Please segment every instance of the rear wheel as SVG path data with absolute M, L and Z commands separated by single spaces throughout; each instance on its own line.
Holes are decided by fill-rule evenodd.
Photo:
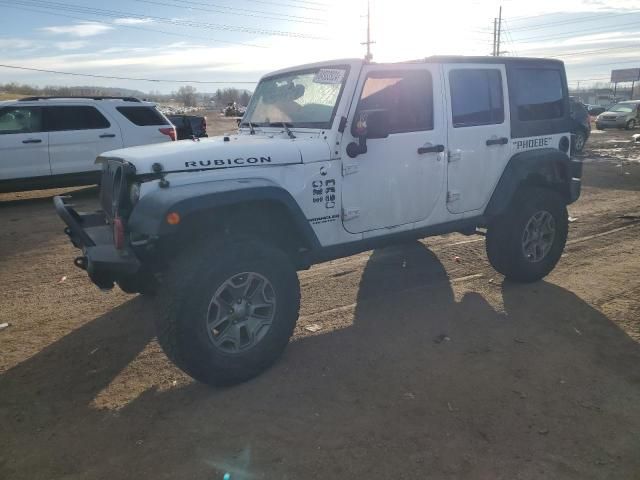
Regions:
M 523 188 L 518 194 L 506 213 L 492 221 L 487 229 L 486 246 L 487 255 L 492 266 L 510 280 L 521 282 L 531 282 L 539 280 L 552 271 L 562 254 L 566 241 L 568 230 L 568 215 L 565 201 L 557 192 L 542 188 Z
M 166 302 L 156 321 L 159 342 L 165 352 L 176 365 L 198 381 L 212 385 L 221 385 L 241 382 L 257 375 L 274 363 L 286 347 L 298 317 L 300 293 L 296 271 L 287 255 L 277 248 L 256 240 L 236 240 L 196 249 L 178 262 L 168 273 L 162 286 L 161 296 Z
M 583 150 L 585 146 L 586 142 L 586 135 L 583 131 L 579 131 L 574 134 L 574 140 L 573 151 L 577 153 L 581 153 Z

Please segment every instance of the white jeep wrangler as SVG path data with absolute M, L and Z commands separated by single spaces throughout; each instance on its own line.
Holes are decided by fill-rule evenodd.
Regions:
M 509 279 L 528 283 L 547 276 L 561 257 L 568 231 L 567 205 L 579 198 L 581 164 L 569 158 L 571 144 L 568 88 L 563 64 L 556 60 L 483 57 L 435 57 L 403 63 L 377 64 L 354 60 L 341 60 L 285 69 L 261 79 L 236 135 L 131 148 L 105 153 L 96 160 L 103 164 L 101 203 L 104 211 L 80 215 L 61 197 L 55 197 L 56 209 L 67 225 L 66 232 L 83 254 L 74 261 L 103 290 L 117 283 L 125 292 L 158 293 L 157 337 L 168 356 L 193 378 L 211 385 L 248 380 L 272 364 L 287 345 L 298 316 L 300 293 L 296 271 L 314 264 L 397 242 L 450 232 L 475 233 L 478 227 L 486 228 L 486 249 L 491 264 Z

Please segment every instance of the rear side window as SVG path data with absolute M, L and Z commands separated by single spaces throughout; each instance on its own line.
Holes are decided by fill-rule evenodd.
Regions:
M 559 70 L 551 69 L 515 68 L 514 73 L 515 84 L 514 88 L 518 120 L 523 121 L 533 121 L 557 119 L 564 116 L 564 99 L 562 78 Z
M 95 107 L 87 106 L 56 106 L 54 107 L 46 107 L 45 111 L 46 119 L 46 131 L 53 131 L 86 130 L 97 129 L 104 129 L 110 127 L 110 123 Z
M 5 134 L 36 133 L 42 131 L 42 112 L 40 107 L 8 107 L 0 110 L 0 135 Z
M 117 111 L 121 113 L 126 118 L 137 126 L 151 126 L 168 125 L 168 124 L 164 117 L 157 111 L 155 107 L 147 106 L 128 106 L 126 107 L 117 107 Z
M 458 69 L 449 71 L 449 80 L 451 93 L 452 113 L 452 121 L 454 128 L 483 125 L 500 124 L 504 122 L 504 108 L 502 82 L 502 76 L 500 70 L 494 69 Z
M 387 112 L 391 134 L 419 131 L 432 130 L 434 126 L 433 117 L 433 91 L 431 74 L 427 71 L 406 71 L 402 72 L 375 72 L 369 75 L 365 82 L 357 111 L 376 109 L 383 109 Z

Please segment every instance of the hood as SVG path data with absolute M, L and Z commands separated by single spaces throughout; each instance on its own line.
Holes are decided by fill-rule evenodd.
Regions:
M 186 140 L 141 146 L 110 151 L 101 154 L 95 163 L 101 163 L 108 158 L 117 158 L 128 162 L 135 166 L 137 174 L 155 173 L 152 166 L 158 162 L 164 172 L 172 172 L 209 169 L 218 169 L 234 167 L 264 166 L 302 163 L 302 151 L 308 152 L 312 144 L 322 144 L 329 154 L 328 144 L 318 139 L 294 139 L 247 135 L 234 135 L 236 136 L 206 138 L 199 141 Z M 319 145 L 313 145 L 312 151 L 318 151 Z
M 600 115 L 605 116 L 603 115 L 609 116 L 613 116 L 617 117 L 626 116 L 631 114 L 631 112 L 621 112 L 609 111 L 605 111 L 600 114 Z

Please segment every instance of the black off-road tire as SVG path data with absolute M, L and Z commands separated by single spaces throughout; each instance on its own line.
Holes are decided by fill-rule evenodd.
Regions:
M 222 242 L 202 244 L 181 256 L 165 274 L 158 293 L 158 304 L 160 308 L 155 320 L 158 340 L 165 353 L 179 368 L 198 381 L 214 386 L 230 385 L 245 381 L 263 372 L 278 359 L 287 345 L 292 334 L 298 317 L 300 302 L 300 287 L 296 271 L 289 257 L 280 249 L 258 240 L 243 238 L 231 238 Z M 271 325 L 262 339 L 246 352 L 228 353 L 217 347 L 211 340 L 206 318 L 212 296 L 228 279 L 243 272 L 255 272 L 266 278 L 272 285 L 276 301 L 275 314 Z
M 572 151 L 576 153 L 581 153 L 584 149 L 587 140 L 587 136 L 585 132 L 579 129 L 574 135 L 573 142 L 573 146 Z
M 550 189 L 529 187 L 520 189 L 506 213 L 494 219 L 487 228 L 486 243 L 486 250 L 489 261 L 496 271 L 504 275 L 508 280 L 524 283 L 534 282 L 543 278 L 551 272 L 561 257 L 565 246 L 568 232 L 568 215 L 566 207 L 566 203 L 560 194 Z M 555 234 L 549 251 L 541 260 L 534 262 L 527 258 L 522 246 L 524 231 L 531 218 L 541 211 L 550 213 L 555 224 Z

